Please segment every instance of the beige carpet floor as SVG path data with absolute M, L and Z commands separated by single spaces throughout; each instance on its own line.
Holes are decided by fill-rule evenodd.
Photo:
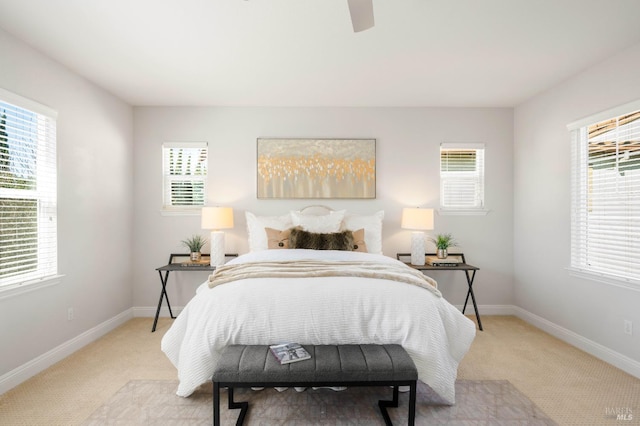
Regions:
M 635 378 L 575 348 L 560 341 L 514 317 L 487 316 L 482 318 L 485 331 L 478 333 L 470 351 L 460 365 L 458 377 L 461 381 L 507 381 L 551 419 L 561 425 L 640 425 L 640 379 Z M 133 381 L 176 381 L 176 371 L 159 349 L 161 337 L 171 325 L 171 319 L 161 319 L 156 333 L 149 332 L 153 321 L 147 318 L 136 318 L 8 392 L 0 396 L 0 425 L 82 425 Z M 616 420 L 616 412 L 625 412 L 632 415 L 632 420 Z M 493 424 L 479 421 L 461 422 L 461 424 Z M 512 424 L 528 424 L 517 421 Z
M 351 388 L 338 392 L 328 389 L 307 390 L 298 392 L 291 388 L 281 392 L 271 388 L 258 391 L 242 389 L 236 391 L 234 401 L 249 401 L 249 408 L 245 421 L 246 425 L 385 425 L 376 402 L 392 399 L 392 390 L 387 387 L 369 387 L 365 388 Z M 481 381 L 457 380 L 456 385 L 457 403 L 453 406 L 445 405 L 440 397 L 424 384 L 419 382 L 417 391 L 415 424 L 419 426 L 428 425 L 511 425 L 552 426 L 557 425 L 527 398 L 507 381 Z M 105 404 L 93 413 L 83 426 L 97 426 L 108 424 L 176 425 L 180 424 L 205 425 L 212 423 L 212 385 L 203 386 L 188 399 L 174 397 L 177 381 L 130 381 Z M 396 425 L 407 425 L 407 410 L 408 394 L 400 394 L 398 407 L 387 409 L 391 420 Z M 221 424 L 226 425 L 235 424 L 240 410 L 227 409 L 227 395 L 224 389 L 221 393 Z
M 282 391 L 270 388 L 259 391 L 240 389 L 235 392 L 234 401 L 249 401 L 249 408 L 245 421 L 246 425 L 355 425 L 372 426 L 385 424 L 377 404 L 379 400 L 392 400 L 392 390 L 388 387 L 347 388 L 339 392 L 328 389 L 306 390 L 298 392 L 292 388 Z M 473 424 L 478 425 L 505 425 L 524 424 L 534 426 L 555 426 L 556 424 L 528 399 L 507 381 L 480 381 L 458 380 L 456 384 L 457 401 L 454 406 L 444 405 L 442 399 L 423 383 L 419 383 L 417 390 L 415 422 L 416 426 Z M 175 392 L 177 381 L 145 381 L 129 381 L 106 403 L 93 413 L 83 426 L 99 426 L 107 424 L 132 425 L 210 425 L 212 421 L 212 385 L 201 386 L 190 398 L 176 398 Z M 387 410 L 394 425 L 407 425 L 409 394 L 400 394 L 398 407 Z M 222 425 L 233 425 L 238 418 L 240 410 L 227 408 L 227 393 L 222 389 L 220 411 Z

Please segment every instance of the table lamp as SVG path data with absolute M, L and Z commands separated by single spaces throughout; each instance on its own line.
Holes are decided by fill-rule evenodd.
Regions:
M 225 263 L 225 237 L 222 229 L 228 229 L 233 228 L 234 224 L 233 219 L 233 209 L 229 207 L 202 207 L 201 228 L 211 230 L 210 241 L 210 266 L 219 266 Z
M 401 228 L 413 230 L 411 244 L 411 264 L 419 266 L 425 265 L 425 233 L 422 231 L 434 229 L 434 213 L 433 209 L 408 208 L 404 208 L 402 213 Z

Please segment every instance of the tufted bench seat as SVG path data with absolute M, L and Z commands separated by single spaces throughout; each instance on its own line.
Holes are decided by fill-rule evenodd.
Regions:
M 288 364 L 280 365 L 266 345 L 232 345 L 225 348 L 212 377 L 213 385 L 213 394 L 214 426 L 220 425 L 219 399 L 221 387 L 228 387 L 228 408 L 242 409 L 236 425 L 242 425 L 248 408 L 248 402 L 234 402 L 233 397 L 233 388 L 262 387 L 305 387 L 346 386 L 350 387 L 367 386 L 393 386 L 393 401 L 380 400 L 378 404 L 386 424 L 391 426 L 391 421 L 385 407 L 398 407 L 398 386 L 410 386 L 408 424 L 413 425 L 415 421 L 415 410 L 417 370 L 413 361 L 401 345 L 390 345 L 302 345 L 311 355 L 311 359 Z

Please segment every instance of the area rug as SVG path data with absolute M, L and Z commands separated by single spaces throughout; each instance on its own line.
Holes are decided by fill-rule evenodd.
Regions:
M 336 391 L 328 389 L 308 390 L 298 392 L 292 388 L 280 392 L 272 388 L 256 391 L 238 388 L 234 395 L 235 401 L 248 401 L 250 405 L 244 425 L 384 425 L 377 403 L 379 399 L 392 399 L 392 389 L 387 387 L 365 387 Z M 448 406 L 426 385 L 419 382 L 416 401 L 416 425 L 557 425 L 508 381 L 481 381 L 457 380 L 456 385 L 456 405 Z M 85 421 L 83 425 L 212 425 L 212 384 L 203 385 L 189 398 L 176 397 L 177 381 L 131 380 Z M 408 393 L 400 393 L 399 407 L 388 409 L 392 422 L 397 425 L 407 424 Z M 221 391 L 221 425 L 234 425 L 240 411 L 227 409 L 227 392 Z

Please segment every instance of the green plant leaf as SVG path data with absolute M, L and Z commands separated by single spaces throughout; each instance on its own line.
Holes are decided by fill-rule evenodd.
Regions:
M 446 233 L 442 234 L 437 234 L 435 238 L 429 237 L 430 241 L 434 243 L 437 249 L 447 249 L 451 247 L 457 246 L 457 242 L 450 233 Z
M 203 246 L 206 244 L 207 240 L 203 237 L 199 235 L 196 234 L 191 237 L 181 241 L 187 248 L 189 248 L 190 252 L 200 252 Z

